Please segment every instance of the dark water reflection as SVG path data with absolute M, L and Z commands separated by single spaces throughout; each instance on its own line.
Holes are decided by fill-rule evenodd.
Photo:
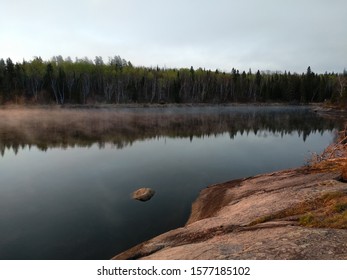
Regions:
M 0 224 L 0 259 L 106 259 L 121 251 L 162 232 L 183 225 L 189 215 L 191 204 L 200 190 L 210 184 L 270 171 L 302 165 L 312 152 L 321 152 L 333 139 L 340 122 L 322 119 L 305 107 L 207 107 L 203 108 L 150 108 L 99 110 L 45 110 L 33 109 L 28 111 L 10 110 L 0 111 Z M 148 203 L 141 203 L 130 199 L 130 192 L 142 186 L 153 187 L 157 193 Z
M 139 140 L 152 139 L 158 137 L 191 138 L 189 139 L 211 136 L 227 132 L 233 139 L 237 133 L 243 134 L 251 132 L 255 134 L 259 131 L 266 131 L 283 135 L 298 132 L 304 141 L 313 132 L 322 132 L 333 129 L 340 125 L 337 121 L 324 120 L 306 107 L 276 107 L 240 106 L 238 107 L 201 107 L 145 108 L 129 109 L 125 108 L 111 109 L 58 109 L 49 110 L 39 109 L 19 110 L 15 109 L 9 110 L 0 110 L 0 152 L 3 156 L 6 150 L 12 149 L 16 152 L 26 146 L 35 146 L 42 150 L 46 150 L 50 148 L 89 147 L 96 143 L 101 147 L 107 143 L 111 143 L 118 148 L 122 148 Z

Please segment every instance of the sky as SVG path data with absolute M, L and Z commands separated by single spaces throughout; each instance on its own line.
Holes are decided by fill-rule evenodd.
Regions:
M 347 0 L 341 0 L 154 0 L 0 0 L 0 59 L 9 57 L 14 61 L 31 60 L 36 56 L 41 56 L 45 61 L 57 55 L 74 58 L 102 56 L 106 63 L 110 57 L 118 55 L 137 66 L 177 68 L 186 67 L 217 69 L 230 72 L 232 68 L 248 71 L 248 70 L 305 72 L 309 65 L 314 72 L 342 72 L 347 66 Z

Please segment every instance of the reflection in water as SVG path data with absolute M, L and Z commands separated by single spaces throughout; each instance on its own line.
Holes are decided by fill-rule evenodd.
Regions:
M 57 109 L 53 110 L 37 109 L 19 110 L 15 109 L 0 111 L 0 152 L 3 156 L 6 149 L 12 149 L 17 153 L 19 149 L 28 146 L 36 146 L 41 150 L 55 147 L 64 148 L 77 146 L 82 147 L 89 147 L 95 143 L 102 147 L 107 143 L 111 143 L 118 148 L 122 148 L 138 140 L 150 139 L 163 136 L 177 138 L 188 137 L 192 140 L 196 137 L 202 137 L 221 134 L 227 131 L 232 139 L 238 132 L 242 134 L 252 132 L 256 134 L 260 131 L 266 131 L 280 134 L 281 136 L 297 132 L 301 135 L 304 141 L 312 132 L 332 130 L 340 125 L 335 121 L 322 119 L 315 114 L 306 107 L 266 107 L 249 106 L 245 107 L 219 107 L 147 108 L 128 109 L 124 108 L 112 109 Z
M 0 211 L 0 259 L 107 259 L 126 249 L 165 231 L 184 225 L 189 215 L 192 203 L 201 189 L 211 184 L 271 171 L 302 165 L 309 151 L 320 152 L 330 143 L 339 124 L 319 117 L 304 107 L 213 107 L 195 108 L 186 107 L 182 108 L 151 108 L 96 110 L 73 109 L 51 110 L 34 109 L 26 110 L 0 110 Z M 145 204 L 131 199 L 129 194 L 141 187 L 151 187 L 157 194 Z

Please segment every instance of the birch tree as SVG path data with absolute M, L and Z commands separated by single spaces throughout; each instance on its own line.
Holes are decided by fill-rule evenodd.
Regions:
M 36 99 L 37 101 L 39 92 L 42 90 L 44 78 L 45 70 L 45 65 L 41 57 L 35 57 L 32 61 L 24 64 L 24 68 L 25 72 L 26 73 L 28 78 L 27 79 L 28 86 L 34 98 L 35 101 Z

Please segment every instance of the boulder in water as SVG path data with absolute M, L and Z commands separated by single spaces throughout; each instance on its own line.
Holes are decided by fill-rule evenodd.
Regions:
M 140 188 L 132 193 L 132 198 L 138 200 L 143 201 L 147 201 L 151 199 L 155 193 L 155 191 L 150 188 Z

